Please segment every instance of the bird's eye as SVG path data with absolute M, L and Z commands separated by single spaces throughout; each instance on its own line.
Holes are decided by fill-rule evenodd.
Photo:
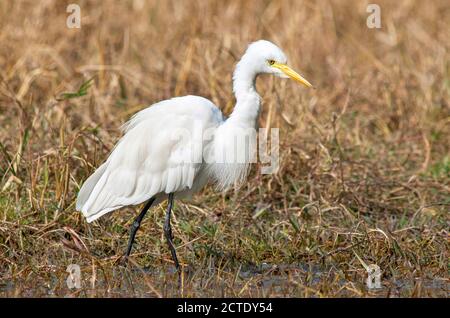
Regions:
M 269 65 L 274 65 L 275 63 L 275 61 L 273 60 L 268 60 Z

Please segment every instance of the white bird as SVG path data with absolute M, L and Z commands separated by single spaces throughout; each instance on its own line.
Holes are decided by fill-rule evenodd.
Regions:
M 285 78 L 291 78 L 308 87 L 313 87 L 307 80 L 287 66 L 287 58 L 280 48 L 268 41 L 260 40 L 250 44 L 241 59 L 237 64 L 233 76 L 233 89 L 236 99 L 236 104 L 229 118 L 225 119 L 218 107 L 204 97 L 190 96 L 177 97 L 159 102 L 135 114 L 128 123 L 124 125 L 124 134 L 107 159 L 84 183 L 77 197 L 76 208 L 91 222 L 107 213 L 125 206 L 136 205 L 148 202 L 132 224 L 126 258 L 130 255 L 136 232 L 148 209 L 168 197 L 168 206 L 164 226 L 164 231 L 177 271 L 179 265 L 173 242 L 170 220 L 171 211 L 174 198 L 185 198 L 198 191 L 210 181 L 216 182 L 219 189 L 224 189 L 245 179 L 252 156 L 246 156 L 243 162 L 224 162 L 217 159 L 217 154 L 227 154 L 235 151 L 234 136 L 255 128 L 260 110 L 260 98 L 255 87 L 256 76 L 265 73 Z M 210 138 L 197 138 L 199 132 L 203 133 L 210 132 Z M 212 154 L 212 160 L 205 160 L 205 154 Z

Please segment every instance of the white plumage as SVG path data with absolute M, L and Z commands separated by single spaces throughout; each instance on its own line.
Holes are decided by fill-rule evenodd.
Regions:
M 221 190 L 237 182 L 242 182 L 246 177 L 249 163 L 252 159 L 252 153 L 245 157 L 244 162 L 225 162 L 218 160 L 206 160 L 205 157 L 218 159 L 221 155 L 235 152 L 234 136 L 240 137 L 256 127 L 260 106 L 260 98 L 255 89 L 255 79 L 259 73 L 269 73 L 281 77 L 290 77 L 306 85 L 311 86 L 306 80 L 285 65 L 286 57 L 280 49 L 270 42 L 261 40 L 251 44 L 237 66 L 233 78 L 233 89 L 237 102 L 233 112 L 225 121 L 221 112 L 213 103 L 203 97 L 193 96 L 178 97 L 159 102 L 137 113 L 124 127 L 124 135 L 117 144 L 106 161 L 87 179 L 80 191 L 77 199 L 76 208 L 91 222 L 109 212 L 128 205 L 136 205 L 155 197 L 153 205 L 167 197 L 168 193 L 175 193 L 175 198 L 188 196 L 199 190 L 210 180 L 215 181 Z M 211 132 L 211 138 L 204 138 L 205 132 Z
M 223 122 L 222 115 L 215 105 L 205 98 L 194 96 L 183 96 L 160 102 L 137 113 L 124 127 L 124 135 L 114 149 L 109 157 L 85 183 L 80 191 L 77 202 L 77 209 L 82 211 L 89 223 L 106 213 L 124 206 L 140 204 L 157 194 L 177 192 L 192 189 L 194 182 L 201 168 L 201 159 L 180 161 L 188 155 L 192 147 L 189 139 L 187 143 L 181 143 L 174 132 L 178 131 L 183 132 L 180 127 L 192 133 L 195 129 L 203 130 L 217 127 Z

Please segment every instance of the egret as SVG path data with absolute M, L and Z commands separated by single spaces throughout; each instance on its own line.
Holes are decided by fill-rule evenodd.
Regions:
M 138 112 L 123 127 L 123 135 L 105 162 L 85 181 L 78 194 L 76 208 L 83 213 L 89 223 L 110 212 L 126 206 L 136 205 L 147 202 L 131 226 L 125 258 L 127 259 L 131 252 L 136 233 L 140 226 L 142 220 L 149 209 L 167 198 L 168 202 L 163 231 L 175 266 L 179 272 L 179 264 L 174 246 L 171 225 L 171 212 L 174 200 L 189 197 L 210 182 L 215 182 L 218 189 L 225 189 L 244 180 L 247 175 L 249 164 L 249 156 L 244 162 L 234 163 L 227 163 L 205 160 L 201 155 L 192 157 L 192 149 L 196 143 L 193 136 L 197 130 L 212 132 L 212 138 L 200 140 L 202 151 L 227 153 L 234 151 L 232 136 L 243 129 L 256 129 L 261 101 L 255 87 L 256 78 L 260 74 L 270 74 L 283 78 L 291 78 L 308 87 L 313 87 L 310 83 L 287 65 L 287 58 L 281 49 L 269 41 L 260 40 L 250 44 L 235 68 L 233 76 L 233 90 L 236 100 L 235 106 L 230 116 L 225 118 L 217 106 L 205 98 L 191 95 L 164 100 Z M 173 131 L 184 131 L 182 138 L 173 138 Z

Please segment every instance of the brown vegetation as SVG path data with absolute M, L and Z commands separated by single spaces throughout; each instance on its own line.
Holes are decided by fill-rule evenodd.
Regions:
M 376 1 L 381 5 L 382 29 L 367 29 L 366 1 L 138 1 L 79 1 L 82 17 L 81 29 L 66 28 L 66 5 L 74 1 L 0 1 L 0 296 L 179 296 L 162 230 L 164 204 L 148 214 L 139 232 L 130 268 L 115 265 L 126 247 L 128 230 L 138 207 L 112 213 L 89 226 L 73 206 L 80 185 L 106 157 L 120 135 L 120 126 L 135 112 L 155 102 L 177 95 L 194 94 L 209 98 L 228 114 L 233 106 L 230 73 L 249 42 L 263 38 L 277 43 L 290 58 L 289 63 L 317 87 L 313 92 L 285 80 L 261 77 L 257 84 L 264 103 L 260 126 L 280 127 L 280 171 L 274 175 L 261 175 L 256 167 L 243 189 L 218 194 L 208 187 L 193 202 L 176 204 L 173 224 L 179 257 L 185 266 L 182 296 L 418 296 L 447 296 L 450 194 L 450 38 L 448 32 L 450 9 L 448 1 Z M 366 290 L 364 262 L 381 266 L 383 289 L 376 291 Z M 80 264 L 84 281 L 82 290 L 71 291 L 66 287 L 67 265 Z M 65 92 L 77 92 L 82 84 L 93 78 L 84 96 L 70 98 Z

